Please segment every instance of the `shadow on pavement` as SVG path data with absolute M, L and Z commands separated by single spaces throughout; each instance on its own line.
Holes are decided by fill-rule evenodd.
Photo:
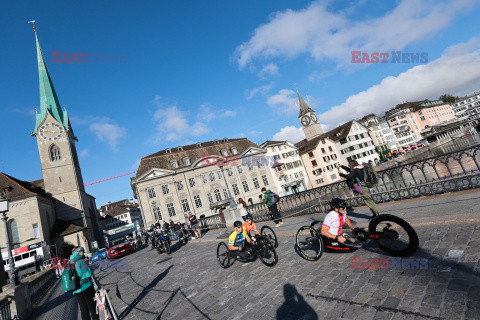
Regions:
M 288 283 L 284 285 L 283 291 L 285 300 L 281 306 L 277 309 L 276 316 L 276 320 L 291 319 L 318 320 L 316 313 L 312 307 L 306 302 L 301 294 L 299 294 L 295 286 Z

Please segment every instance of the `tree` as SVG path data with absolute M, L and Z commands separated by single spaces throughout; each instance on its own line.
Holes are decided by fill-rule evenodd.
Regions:
M 461 99 L 457 96 L 455 96 L 448 94 L 444 94 L 439 97 L 439 100 L 441 100 L 445 103 L 454 103 L 460 100 Z

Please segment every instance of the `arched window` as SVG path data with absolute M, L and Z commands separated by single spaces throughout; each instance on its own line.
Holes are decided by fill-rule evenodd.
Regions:
M 183 164 L 187 166 L 191 164 L 190 159 L 189 157 L 184 157 L 183 160 Z
M 221 152 L 222 156 L 228 156 L 228 153 L 226 149 L 221 149 Z
M 11 245 L 15 248 L 21 247 L 20 246 L 20 242 L 19 237 L 18 228 L 16 220 L 13 220 L 13 219 L 8 222 L 10 231 L 10 235 L 9 233 Z
M 232 154 L 234 155 L 238 154 L 237 148 L 236 147 L 232 147 L 231 150 Z M 273 149 L 272 147 L 272 151 L 275 151 Z
M 50 161 L 57 161 L 61 160 L 61 155 L 60 148 L 54 144 L 52 144 L 49 149 L 50 159 Z
M 171 159 L 173 160 L 170 160 L 171 167 L 174 168 L 178 168 L 179 164 L 177 160 L 175 159 Z

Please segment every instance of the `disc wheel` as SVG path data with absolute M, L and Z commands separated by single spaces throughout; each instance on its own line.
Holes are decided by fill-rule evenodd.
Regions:
M 217 259 L 221 267 L 225 269 L 230 267 L 230 253 L 226 244 L 224 243 L 226 242 L 219 242 L 217 246 Z
M 276 234 L 271 227 L 270 227 L 266 225 L 261 228 L 261 235 L 270 240 L 275 248 L 279 247 L 278 246 L 278 240 Z
M 297 231 L 296 238 L 296 242 L 295 246 L 300 256 L 305 259 L 309 261 L 315 261 L 319 259 L 323 253 L 324 249 L 324 245 L 322 240 L 320 236 L 317 231 L 313 228 L 309 226 L 303 226 Z
M 257 253 L 260 259 L 263 264 L 269 267 L 272 267 L 276 265 L 278 261 L 278 256 L 274 247 L 273 243 L 268 239 L 264 237 L 259 237 L 257 241 L 258 241 L 258 251 Z
M 402 257 L 409 256 L 416 252 L 419 246 L 419 241 L 417 233 L 408 222 L 394 215 L 382 214 L 370 220 L 369 227 L 369 233 L 375 244 L 382 250 L 392 255 Z

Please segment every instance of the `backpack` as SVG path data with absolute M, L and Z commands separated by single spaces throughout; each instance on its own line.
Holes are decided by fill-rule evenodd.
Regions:
M 371 188 L 377 185 L 378 181 L 378 177 L 376 172 L 371 165 L 367 164 L 362 165 L 364 166 L 363 170 L 364 174 L 363 178 L 361 182 L 362 186 L 366 186 L 367 188 Z
M 270 195 L 272 204 L 274 204 L 280 201 L 280 197 L 276 194 L 272 192 L 271 193 Z
M 63 291 L 65 292 L 69 292 L 78 290 L 80 287 L 80 279 L 78 275 L 75 266 L 76 268 L 76 262 L 75 265 L 69 264 L 68 265 L 64 270 L 61 276 L 62 280 Z

